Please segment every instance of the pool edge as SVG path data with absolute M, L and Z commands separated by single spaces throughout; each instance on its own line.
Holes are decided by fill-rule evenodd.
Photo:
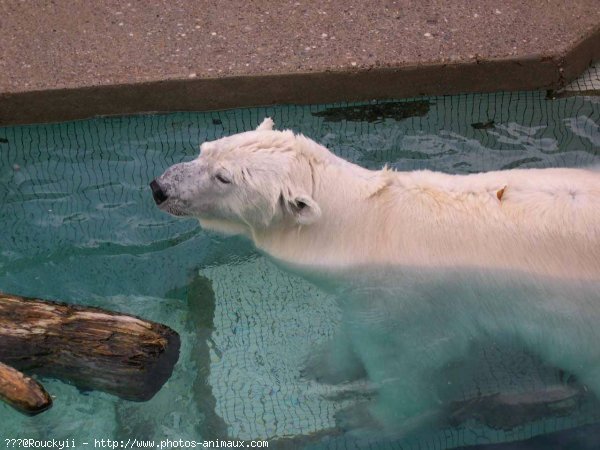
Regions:
M 381 68 L 315 72 L 300 72 L 284 74 L 165 80 L 154 82 L 17 92 L 0 92 L 0 126 L 67 121 L 100 116 L 160 112 L 221 110 L 231 108 L 265 106 L 279 104 L 304 104 L 454 94 L 530 90 L 555 90 L 563 87 L 581 74 L 589 65 L 600 59 L 600 25 L 566 50 L 555 54 L 538 54 L 515 58 L 482 59 L 464 63 L 409 65 Z

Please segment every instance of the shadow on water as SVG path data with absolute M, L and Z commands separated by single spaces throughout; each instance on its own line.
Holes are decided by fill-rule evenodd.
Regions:
M 354 106 L 329 108 L 318 112 L 312 112 L 313 116 L 324 118 L 324 122 L 339 122 L 343 121 L 356 122 L 368 122 L 370 123 L 382 121 L 388 119 L 399 121 L 412 117 L 424 117 L 429 111 L 431 103 L 426 100 L 418 100 L 420 101 L 396 102 L 387 102 L 383 103 Z

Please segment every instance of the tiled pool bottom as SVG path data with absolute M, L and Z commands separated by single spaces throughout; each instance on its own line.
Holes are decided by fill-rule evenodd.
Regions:
M 48 439 L 156 439 L 269 438 L 272 444 L 326 448 L 444 448 L 522 439 L 600 420 L 597 404 L 586 401 L 566 415 L 522 424 L 506 431 L 473 422 L 427 430 L 409 440 L 374 433 L 341 432 L 335 428 L 335 412 L 356 400 L 335 388 L 301 379 L 302 360 L 320 343 L 330 337 L 340 317 L 334 300 L 304 281 L 276 269 L 240 238 L 219 238 L 201 231 L 194 220 L 176 220 L 156 210 L 146 185 L 169 165 L 195 157 L 201 142 L 253 128 L 266 116 L 272 116 L 278 128 L 292 128 L 322 143 L 341 156 L 372 169 L 387 164 L 403 171 L 424 168 L 462 173 L 518 167 L 587 166 L 600 163 L 600 100 L 596 97 L 571 97 L 548 101 L 543 93 L 499 93 L 359 104 L 261 108 L 216 112 L 106 118 L 60 124 L 0 128 L 0 184 L 2 233 L 0 237 L 0 290 L 125 311 L 168 324 L 182 335 L 182 353 L 173 377 L 153 400 L 135 404 L 98 392 L 82 392 L 56 380 L 43 380 L 46 387 L 55 397 L 52 410 L 29 419 L 0 404 L 3 436 Z M 497 358 L 483 361 L 489 364 L 476 380 L 463 386 L 464 396 L 507 389 L 528 390 L 550 382 L 555 374 L 541 371 L 532 358 L 500 349 L 489 349 L 512 362 L 501 369 Z

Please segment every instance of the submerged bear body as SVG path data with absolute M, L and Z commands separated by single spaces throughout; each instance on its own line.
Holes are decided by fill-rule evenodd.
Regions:
M 158 206 L 171 214 L 197 217 L 204 228 L 225 233 L 246 235 L 260 249 L 294 271 L 318 281 L 323 287 L 338 292 L 344 318 L 338 338 L 309 364 L 318 378 L 326 382 L 345 381 L 366 374 L 380 394 L 370 411 L 382 423 L 394 423 L 422 414 L 440 402 L 432 388 L 440 369 L 451 361 L 467 358 L 472 340 L 503 335 L 559 368 L 573 372 L 596 393 L 600 394 L 600 295 L 600 171 L 589 169 L 538 169 L 510 170 L 459 176 L 427 171 L 397 172 L 386 169 L 373 172 L 343 160 L 310 139 L 287 131 L 274 131 L 269 118 L 258 129 L 203 144 L 198 159 L 171 167 L 152 184 Z

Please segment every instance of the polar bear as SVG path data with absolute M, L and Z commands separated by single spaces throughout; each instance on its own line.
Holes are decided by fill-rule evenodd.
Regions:
M 380 423 L 396 424 L 424 413 L 440 403 L 440 393 L 434 388 L 441 369 L 455 360 L 467 359 L 471 342 L 481 337 L 504 338 L 516 342 L 554 366 L 570 371 L 600 395 L 600 255 L 600 171 L 592 169 L 532 169 L 499 171 L 459 176 L 427 171 L 368 170 L 344 160 L 303 135 L 273 130 L 273 121 L 267 118 L 254 130 L 203 143 L 198 159 L 172 166 L 150 184 L 157 206 L 172 215 L 196 217 L 203 228 L 223 233 L 244 235 L 275 261 L 338 294 L 344 319 L 339 335 L 310 364 L 316 378 L 331 383 L 349 381 L 365 373 L 378 391 L 369 413 Z

